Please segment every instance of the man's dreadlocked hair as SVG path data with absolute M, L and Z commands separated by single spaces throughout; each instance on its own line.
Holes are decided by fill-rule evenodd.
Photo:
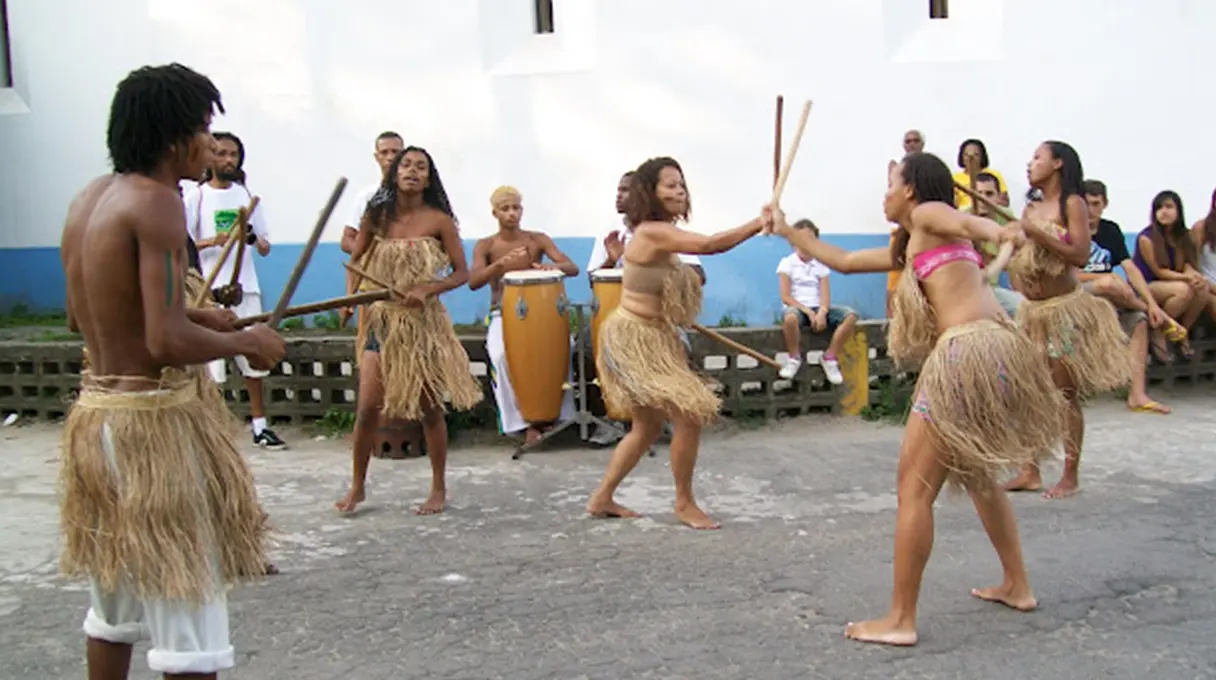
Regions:
M 380 187 L 367 204 L 364 218 L 376 234 L 383 234 L 385 229 L 397 216 L 398 180 L 398 172 L 405 155 L 411 152 L 418 152 L 426 157 L 428 165 L 428 176 L 427 185 L 422 194 L 423 203 L 449 216 L 458 227 L 459 223 L 452 209 L 438 171 L 430 154 L 422 147 L 408 146 L 396 156 L 384 176 Z
M 148 173 L 154 171 L 173 145 L 185 143 L 206 127 L 206 117 L 215 111 L 224 112 L 220 94 L 210 79 L 181 64 L 174 63 L 165 66 L 143 67 L 132 72 L 118 84 L 111 106 L 107 135 L 107 147 L 116 173 Z

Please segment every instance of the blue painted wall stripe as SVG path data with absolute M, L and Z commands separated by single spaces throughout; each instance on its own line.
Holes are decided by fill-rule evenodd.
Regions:
M 775 270 L 778 261 L 790 251 L 784 241 L 773 238 L 755 238 L 727 253 L 703 258 L 708 281 L 701 321 L 711 326 L 726 316 L 746 321 L 750 325 L 771 325 L 781 307 Z M 65 287 L 58 247 L 36 248 L 0 249 L 0 311 L 22 303 L 37 312 L 64 308 Z M 336 243 L 321 243 L 292 301 L 297 304 L 343 295 L 345 255 Z M 865 318 L 881 318 L 885 311 L 885 274 L 847 275 L 834 274 L 831 280 L 832 301 L 855 308 Z M 282 290 L 304 246 L 295 244 L 275 245 L 269 257 L 256 259 L 265 307 L 270 308 Z M 454 321 L 469 324 L 485 316 L 489 305 L 489 290 L 470 291 L 466 286 L 442 297 Z M 887 236 L 871 234 L 867 235 L 827 235 L 825 240 L 849 250 L 886 246 Z M 593 238 L 555 238 L 557 245 L 583 269 L 594 245 Z M 590 288 L 585 274 L 566 281 L 567 294 L 572 302 L 590 302 Z M 466 256 L 470 258 L 474 240 L 465 241 Z M 1128 238 L 1129 249 L 1134 247 L 1134 235 Z

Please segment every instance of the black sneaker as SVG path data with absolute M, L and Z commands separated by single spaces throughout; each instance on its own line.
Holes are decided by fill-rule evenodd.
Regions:
M 282 450 L 287 448 L 287 444 L 278 437 L 272 429 L 264 428 L 261 433 L 253 436 L 253 441 L 254 445 L 268 450 Z

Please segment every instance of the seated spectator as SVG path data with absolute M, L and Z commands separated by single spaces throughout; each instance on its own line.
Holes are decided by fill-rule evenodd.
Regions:
M 1008 206 L 1008 196 L 1000 193 L 1000 181 L 997 176 L 987 172 L 982 172 L 976 175 L 975 188 L 977 193 L 999 205 Z M 1011 318 L 1015 316 L 1018 308 L 1024 298 L 1019 292 L 999 286 L 999 275 L 990 277 L 990 283 L 997 301 Z M 1001 214 L 992 210 L 982 200 L 972 204 L 967 210 L 979 216 L 986 217 L 1002 225 L 1009 221 Z M 999 252 L 999 245 L 989 242 L 978 242 L 974 245 L 983 258 L 986 268 Z
M 792 379 L 802 365 L 801 330 L 809 327 L 814 334 L 831 333 L 829 348 L 823 355 L 821 365 L 828 380 L 833 384 L 841 384 L 843 380 L 837 357 L 843 351 L 843 341 L 852 334 L 857 318 L 856 312 L 850 308 L 830 305 L 829 269 L 822 263 L 796 251 L 782 259 L 777 268 L 783 311 L 783 332 L 789 356 L 779 374 L 782 379 Z M 808 229 L 818 238 L 819 230 L 810 220 L 804 219 L 792 225 L 794 229 Z
M 1198 261 L 1195 245 L 1185 224 L 1182 200 L 1175 191 L 1162 191 L 1152 201 L 1151 224 L 1137 235 L 1134 262 L 1146 281 L 1153 298 L 1170 317 L 1177 319 L 1187 331 L 1191 330 L 1202 312 L 1209 307 L 1212 296 L 1208 282 L 1196 268 Z M 1187 336 L 1175 336 L 1174 340 L 1180 353 L 1189 360 L 1194 354 Z M 1154 337 L 1154 347 L 1165 347 L 1158 337 Z M 1166 355 L 1157 357 L 1166 363 L 1172 359 Z
M 1214 190 L 1209 213 L 1192 227 L 1192 239 L 1196 247 L 1199 263 L 1199 269 L 1209 283 L 1209 290 L 1213 296 L 1213 301 L 1209 308 L 1211 315 L 1216 319 L 1216 192 Z
M 957 160 L 957 164 L 960 170 L 954 174 L 954 180 L 963 185 L 969 185 L 970 179 L 967 168 L 971 165 L 976 167 L 977 179 L 980 173 L 986 173 L 997 179 L 999 193 L 1002 198 L 1002 205 L 1008 205 L 1009 198 L 1007 184 L 1000 173 L 989 167 L 989 157 L 984 143 L 978 139 L 967 139 L 960 145 Z M 971 204 L 970 196 L 956 189 L 955 194 L 956 207 L 961 210 L 967 209 Z
M 1147 395 L 1146 372 L 1149 343 L 1149 327 L 1162 330 L 1179 327 L 1156 302 L 1143 275 L 1133 262 L 1127 250 L 1124 234 L 1118 224 L 1102 217 L 1108 202 L 1107 189 L 1103 182 L 1096 180 L 1085 180 L 1084 185 L 1085 199 L 1089 208 L 1091 243 L 1089 261 L 1079 276 L 1085 290 L 1112 303 L 1118 312 L 1123 330 L 1131 337 L 1132 379 L 1127 401 L 1128 408 L 1136 412 L 1169 414 L 1169 408 L 1153 400 Z M 1169 356 L 1163 343 L 1154 350 L 1154 354 Z M 1113 271 L 1117 267 L 1122 268 L 1126 281 Z

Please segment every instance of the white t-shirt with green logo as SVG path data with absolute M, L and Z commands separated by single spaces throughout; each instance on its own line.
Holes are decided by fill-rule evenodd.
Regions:
M 239 209 L 248 206 L 252 197 L 244 186 L 234 183 L 226 189 L 217 189 L 207 183 L 187 191 L 183 197 L 188 232 L 196 242 L 213 238 L 219 233 L 230 233 L 235 224 Z M 246 244 L 238 280 L 244 292 L 261 294 L 254 263 L 255 247 Z M 203 275 L 208 277 L 218 262 L 223 246 L 199 248 L 199 257 Z M 264 205 L 260 202 L 251 219 L 252 232 L 265 239 L 269 239 L 264 217 Z M 216 286 L 225 285 L 231 281 L 238 245 L 234 245 L 233 250 L 215 280 Z

